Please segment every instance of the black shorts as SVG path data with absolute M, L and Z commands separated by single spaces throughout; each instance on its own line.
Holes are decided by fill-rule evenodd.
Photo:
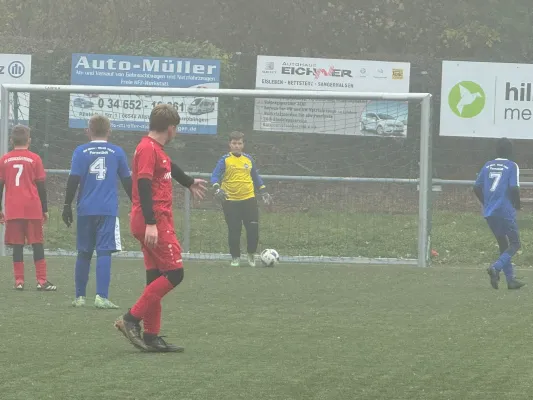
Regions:
M 228 224 L 235 223 L 246 223 L 253 222 L 257 223 L 259 218 L 259 213 L 257 199 L 254 197 L 249 199 L 237 201 L 223 201 L 223 208 L 225 219 Z

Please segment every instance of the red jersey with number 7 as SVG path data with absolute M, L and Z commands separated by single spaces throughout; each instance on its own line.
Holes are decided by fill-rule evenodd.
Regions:
M 43 218 L 42 206 L 37 187 L 36 182 L 45 180 L 46 176 L 43 164 L 41 158 L 36 154 L 26 149 L 17 149 L 9 152 L 0 158 L 0 180 L 4 182 L 5 188 L 5 220 L 12 220 L 16 219 L 39 220 Z
M 153 210 L 156 217 L 161 214 L 172 215 L 172 199 L 171 160 L 160 143 L 148 136 L 144 136 L 141 140 L 136 149 L 132 162 L 132 178 L 133 182 L 132 193 L 132 214 L 138 213 L 142 214 L 141 204 L 138 189 L 138 180 L 144 178 L 152 180 L 152 188 Z

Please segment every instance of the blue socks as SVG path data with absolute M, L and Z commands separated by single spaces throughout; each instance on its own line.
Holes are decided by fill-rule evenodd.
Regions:
M 500 256 L 498 260 L 494 263 L 492 267 L 497 271 L 499 272 L 503 270 L 504 273 L 507 281 L 513 280 L 514 278 L 514 274 L 512 265 L 511 260 L 512 256 L 507 252 L 503 252 Z
M 77 258 L 75 268 L 75 277 L 76 297 L 86 296 L 86 289 L 89 277 L 90 266 L 91 258 L 91 254 L 82 252 L 79 252 Z
M 108 298 L 111 275 L 111 252 L 97 252 L 96 271 L 96 294 L 104 298 Z M 84 252 L 79 252 L 77 258 L 75 268 L 75 275 L 76 297 L 82 296 L 86 297 L 86 288 L 88 283 L 92 254 Z
M 111 255 L 106 253 L 107 254 L 97 254 L 96 269 L 96 294 L 104 298 L 108 298 L 109 290 L 111 275 Z
M 508 262 L 508 263 L 504 265 L 503 270 L 504 273 L 507 281 L 510 281 L 514 279 L 514 274 L 513 267 L 511 261 Z

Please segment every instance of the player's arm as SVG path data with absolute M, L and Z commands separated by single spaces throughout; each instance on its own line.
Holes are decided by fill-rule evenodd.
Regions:
M 483 168 L 478 174 L 473 189 L 474 193 L 482 205 L 484 204 L 483 187 Z
M 41 202 L 43 215 L 44 213 L 45 215 L 48 211 L 47 202 L 47 192 L 45 182 L 44 180 L 40 180 L 35 182 L 40 200 Z
M 171 165 L 171 174 L 172 178 L 178 182 L 178 183 L 187 188 L 190 188 L 194 183 L 194 178 L 193 178 L 185 173 L 179 166 L 172 162 Z
M 70 174 L 67 181 L 66 191 L 64 205 L 65 206 L 71 207 L 73 201 L 79 185 L 81 177 L 77 175 L 74 175 Z
M 137 174 L 137 183 L 136 181 L 142 211 L 146 225 L 155 225 L 156 223 L 155 215 L 153 210 L 152 181 L 154 174 L 156 159 L 155 150 L 149 147 L 145 147 L 137 150 L 136 160 L 138 173 Z
M 518 165 L 514 162 L 514 167 L 512 171 L 511 170 L 511 175 L 509 183 L 510 189 L 510 198 L 514 208 L 517 210 L 521 210 L 520 188 L 519 177 L 519 169 Z
M 225 173 L 226 165 L 226 158 L 222 156 L 218 161 L 211 175 L 210 183 L 215 192 L 215 197 L 220 200 L 226 200 L 227 196 L 225 192 L 220 188 Z
M 42 161 L 39 157 L 35 162 L 35 183 L 39 197 L 41 202 L 42 210 L 43 215 L 48 213 L 47 198 L 47 192 L 45 183 L 46 175 Z
M 207 189 L 205 185 L 207 182 L 202 179 L 196 179 L 188 175 L 178 166 L 174 163 L 171 162 L 171 174 L 172 178 L 185 187 L 189 189 L 192 194 L 194 198 L 203 199 L 205 195 Z
M 121 181 L 123 187 L 131 202 L 132 200 L 132 185 L 133 185 L 131 176 L 131 172 L 128 166 L 127 157 L 124 151 L 120 149 L 118 161 L 118 174 Z
M 250 160 L 252 161 L 252 166 L 251 175 L 254 185 L 254 186 L 259 192 L 261 196 L 263 201 L 265 204 L 269 204 L 272 202 L 272 198 L 270 194 L 267 192 L 266 187 L 261 177 L 255 164 L 254 160 Z
M 72 204 L 80 182 L 82 173 L 81 170 L 81 159 L 76 151 L 75 151 L 72 158 L 71 164 L 71 168 L 69 176 L 67 182 L 66 191 L 63 210 L 62 214 L 62 218 L 65 224 L 69 227 L 73 222 Z

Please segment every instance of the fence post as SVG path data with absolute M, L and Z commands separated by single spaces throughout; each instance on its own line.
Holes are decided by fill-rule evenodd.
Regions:
M 190 247 L 191 225 L 191 192 L 187 189 L 185 189 L 184 204 L 183 227 L 183 253 L 190 253 Z
M 9 127 L 10 123 L 9 118 L 9 92 L 3 85 L 0 90 L 1 107 L 0 128 L 0 156 L 1 156 L 8 152 L 9 142 Z M 5 229 L 5 225 L 0 226 L 0 256 L 6 256 L 6 247 L 4 243 Z M 1 202 L 5 205 L 5 201 L 3 198 Z M 5 197 L 5 190 L 4 195 Z M 4 210 L 5 213 L 5 206 Z
M 432 163 L 432 149 L 431 145 L 432 141 L 431 120 L 431 95 L 429 95 L 421 101 L 420 151 L 419 195 L 418 243 L 418 266 L 422 267 L 426 267 L 430 266 L 431 232 L 431 214 L 433 174 Z

